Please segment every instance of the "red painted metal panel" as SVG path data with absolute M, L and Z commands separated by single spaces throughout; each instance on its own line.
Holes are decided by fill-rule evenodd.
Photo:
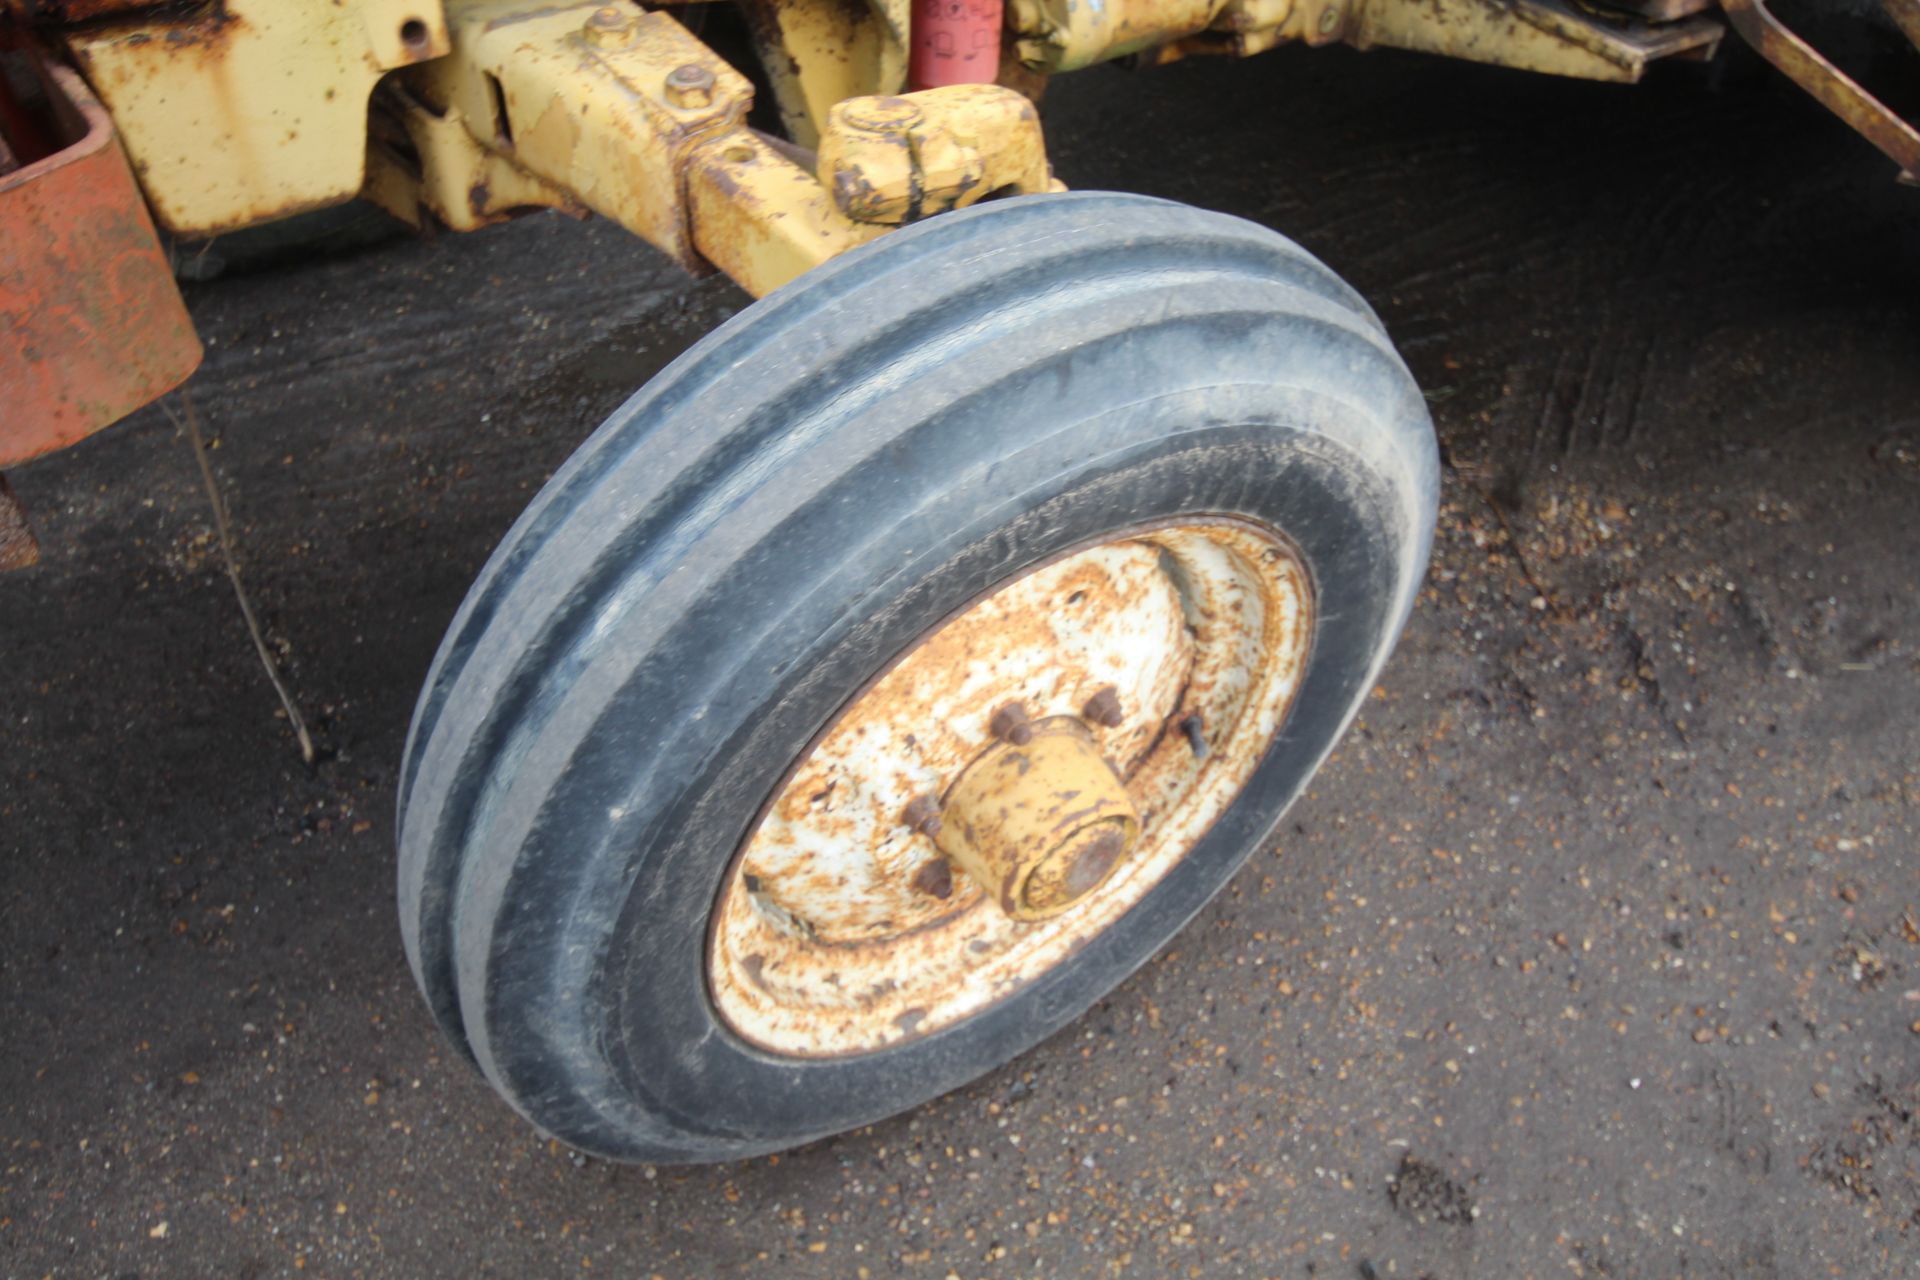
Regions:
M 967 83 L 995 83 L 999 68 L 1004 0 L 914 0 L 910 13 L 910 87 L 915 90 Z
M 0 177 L 0 468 L 74 443 L 177 387 L 198 365 L 203 352 L 110 119 L 77 74 L 62 66 L 42 65 L 57 133 L 70 145 Z

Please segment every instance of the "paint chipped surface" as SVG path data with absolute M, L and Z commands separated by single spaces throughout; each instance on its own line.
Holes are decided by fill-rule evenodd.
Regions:
M 1274 736 L 1297 687 L 1313 628 L 1308 576 L 1279 536 L 1240 521 L 1216 520 L 1148 530 L 1071 555 L 1020 577 L 935 630 L 854 701 L 791 774 L 741 851 L 717 905 L 709 952 L 709 982 L 717 1010 L 738 1033 L 770 1050 L 802 1057 L 868 1052 L 950 1025 L 995 1003 L 1052 967 L 1138 902 L 1199 839 L 1238 793 Z M 928 835 L 909 828 L 907 807 L 919 797 L 941 798 L 994 740 L 988 723 L 1008 702 L 1022 703 L 1035 718 L 1078 715 L 1109 686 L 1121 707 L 1117 725 L 1088 725 L 1100 753 L 1115 765 L 1142 823 L 1141 839 L 1107 881 L 1058 917 L 1035 922 L 1012 921 L 968 876 L 957 874 L 945 899 L 915 888 L 915 872 L 938 853 Z M 1183 725 L 1197 718 L 1208 749 L 1198 753 Z

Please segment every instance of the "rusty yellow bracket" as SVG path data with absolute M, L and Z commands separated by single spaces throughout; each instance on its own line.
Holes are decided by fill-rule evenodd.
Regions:
M 370 119 L 365 197 L 419 230 L 436 221 L 456 231 L 473 231 L 533 208 L 555 208 L 583 217 L 588 211 L 565 190 L 530 173 L 506 157 L 481 144 L 459 107 L 429 108 L 402 83 L 392 80 L 376 91 Z
M 67 49 L 111 114 L 154 215 L 165 228 L 182 236 L 203 236 L 350 199 L 362 188 L 369 95 L 383 74 L 447 54 L 450 45 L 440 0 L 225 0 L 219 5 L 159 6 L 122 21 L 71 28 L 64 34 Z
M 991 85 L 954 86 L 906 96 L 856 96 L 828 108 L 817 155 L 755 134 L 746 123 L 752 85 L 668 14 L 629 3 L 538 4 L 536 0 L 448 0 L 449 56 L 421 65 L 381 92 L 370 154 L 368 196 L 415 223 L 428 213 L 458 229 L 482 225 L 529 206 L 592 211 L 615 220 L 697 272 L 718 268 L 754 294 L 764 294 L 820 263 L 897 225 L 995 195 L 1053 190 L 1037 115 L 1022 95 Z
M 1008 6 L 1019 58 L 1030 67 L 1051 74 L 1137 53 L 1209 29 L 1226 0 L 1104 0 L 1100 3 L 1087 3 L 1083 0 L 1009 0 Z
M 701 256 L 754 296 L 762 296 L 841 252 L 881 236 L 889 228 L 880 224 L 856 222 L 840 211 L 823 185 L 758 134 L 744 131 L 704 146 L 687 169 L 687 212 Z
M 834 106 L 818 156 L 817 172 L 840 211 L 859 222 L 898 225 L 971 204 L 998 192 L 1033 194 L 1053 189 L 1038 114 L 1028 99 L 1008 89 L 986 85 L 960 85 L 903 96 L 856 98 Z
M 824 134 L 828 114 L 835 105 L 854 97 L 897 94 L 906 87 L 909 0 L 741 0 L 761 64 L 766 70 L 788 137 L 801 148 L 814 149 Z
M 1558 75 L 1624 82 L 1638 80 L 1649 62 L 1667 56 L 1709 57 L 1724 30 L 1712 17 L 1698 16 L 1654 23 L 1626 11 L 1612 12 L 1562 0 L 1109 0 L 1093 6 L 1075 0 L 1008 0 L 1020 56 L 1027 66 L 1050 74 L 1125 55 L 1155 65 L 1203 54 L 1249 56 L 1295 40 L 1317 46 L 1339 42 L 1361 48 L 1394 47 Z
M 830 113 L 814 174 L 807 171 L 757 134 L 736 131 L 701 148 L 688 168 L 688 194 L 695 245 L 704 257 L 751 292 L 761 295 L 849 247 L 875 238 L 892 227 L 974 203 L 993 194 L 1032 194 L 1056 189 L 1047 164 L 1037 115 L 1028 99 L 1006 88 L 965 84 L 907 95 L 857 98 L 837 104 Z
M 1628 16 L 1610 17 L 1556 0 L 1355 0 L 1341 28 L 1347 42 L 1363 49 L 1384 45 L 1561 76 L 1619 82 L 1638 82 L 1649 61 L 1674 56 L 1710 57 L 1724 29 L 1709 17 L 1688 18 L 1673 22 L 1649 23 Z
M 430 110 L 457 120 L 478 144 L 595 212 L 616 220 L 690 268 L 698 265 L 679 192 L 681 171 L 694 147 L 716 136 L 741 129 L 753 96 L 750 83 L 668 15 L 627 3 L 540 5 L 521 0 L 451 0 L 447 13 L 452 56 L 421 66 L 405 78 L 407 90 Z

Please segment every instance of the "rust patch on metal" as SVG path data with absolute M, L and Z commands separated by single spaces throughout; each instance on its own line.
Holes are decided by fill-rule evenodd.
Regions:
M 76 74 L 64 67 L 40 64 L 40 76 L 54 105 L 54 131 L 63 148 L 0 178 L 0 328 L 7 336 L 0 348 L 0 466 L 12 465 L 74 443 L 176 387 L 198 366 L 202 350 L 107 113 Z

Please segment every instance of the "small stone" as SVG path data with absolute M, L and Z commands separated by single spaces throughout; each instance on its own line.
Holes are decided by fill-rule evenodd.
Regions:
M 1812 1090 L 1814 1097 L 1824 1099 L 1829 1096 L 1831 1091 L 1829 1085 L 1824 1082 L 1817 1082 L 1812 1085 Z
M 1694 1042 L 1702 1044 L 1710 1042 L 1714 1037 L 1714 1033 L 1710 1027 L 1696 1028 L 1692 1035 Z

